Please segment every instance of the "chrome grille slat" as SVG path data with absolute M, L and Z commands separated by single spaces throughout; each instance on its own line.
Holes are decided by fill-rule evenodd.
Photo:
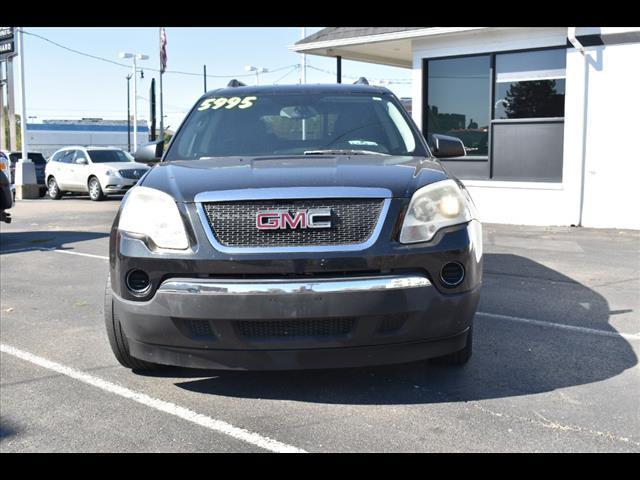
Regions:
M 257 200 L 226 202 L 204 202 L 202 206 L 209 226 L 218 241 L 226 247 L 288 247 L 353 245 L 362 244 L 370 238 L 376 227 L 384 204 L 384 199 L 376 198 L 330 198 L 322 199 Z M 259 211 L 288 210 L 292 213 L 309 208 L 329 208 L 332 212 L 332 227 L 326 229 L 260 230 L 255 227 L 256 215 Z

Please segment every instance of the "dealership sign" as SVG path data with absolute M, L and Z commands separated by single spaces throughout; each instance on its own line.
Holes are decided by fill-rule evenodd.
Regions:
M 16 54 L 15 49 L 15 42 L 14 27 L 0 27 L 0 58 L 8 57 Z

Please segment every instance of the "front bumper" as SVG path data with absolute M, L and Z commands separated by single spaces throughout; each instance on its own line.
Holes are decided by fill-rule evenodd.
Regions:
M 102 186 L 103 190 L 105 194 L 116 194 L 125 193 L 131 188 L 136 185 L 139 179 L 130 179 L 119 176 L 102 176 L 99 180 Z
M 376 243 L 364 251 L 230 254 L 217 251 L 208 240 L 194 205 L 186 205 L 184 215 L 194 247 L 186 252 L 155 251 L 141 238 L 135 238 L 118 230 L 116 217 L 110 240 L 110 265 L 115 314 L 121 322 L 133 356 L 155 363 L 201 368 L 260 369 L 328 368 L 404 362 L 443 355 L 462 349 L 478 303 L 482 273 L 482 250 L 478 241 L 479 225 L 476 221 L 441 230 L 429 244 L 403 245 L 394 240 L 395 222 L 387 221 Z M 390 278 L 400 287 L 407 278 L 422 279 L 420 285 L 400 288 L 353 289 L 325 288 L 333 283 L 343 286 L 354 282 L 385 281 Z M 448 261 L 463 264 L 465 280 L 454 288 L 445 288 L 439 278 L 440 270 Z M 148 274 L 151 285 L 145 294 L 135 295 L 126 288 L 127 273 L 140 269 Z M 405 205 L 393 201 L 387 218 L 396 219 Z
M 344 277 L 307 280 L 241 280 L 173 278 L 162 283 L 152 299 L 144 302 L 128 301 L 114 295 L 114 312 L 123 326 L 132 355 L 151 362 L 200 368 L 249 369 L 253 370 L 345 367 L 404 362 L 443 355 L 463 348 L 479 298 L 479 288 L 460 294 L 442 295 L 422 273 L 397 275 Z

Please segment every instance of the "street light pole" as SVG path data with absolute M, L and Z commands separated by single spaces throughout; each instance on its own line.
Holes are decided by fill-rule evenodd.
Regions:
M 133 94 L 134 98 L 133 105 L 133 121 L 134 153 L 138 147 L 138 133 L 137 110 L 137 60 L 147 60 L 149 57 L 143 54 L 136 54 L 123 52 L 119 54 L 120 58 L 133 58 L 133 67 L 132 74 L 134 82 L 133 87 Z
M 127 123 L 128 145 L 128 151 L 131 152 L 131 126 L 130 103 L 130 80 L 132 75 L 130 74 L 126 76 L 127 82 Z
M 301 82 L 302 84 L 306 84 L 306 54 L 303 53 L 302 56 L 301 77 Z M 306 36 L 306 27 L 302 27 L 302 38 L 303 40 Z
M 255 72 L 256 76 L 256 85 L 259 85 L 259 74 L 262 73 L 267 73 L 268 71 L 269 70 L 263 67 L 258 67 L 250 65 L 246 65 L 244 69 L 248 72 Z
M 138 140 L 137 136 L 138 132 L 137 111 L 137 77 L 136 73 L 137 67 L 137 55 L 133 55 L 133 71 L 132 73 L 134 82 L 133 87 L 133 95 L 134 99 L 133 106 L 133 134 L 134 152 L 138 149 Z

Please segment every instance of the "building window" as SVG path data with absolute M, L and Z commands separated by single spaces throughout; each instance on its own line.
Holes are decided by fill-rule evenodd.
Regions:
M 548 50 L 502 54 L 496 54 L 496 67 L 495 92 L 494 119 L 547 118 L 564 116 L 565 72 L 565 64 L 566 52 L 562 49 Z
M 491 112 L 490 105 L 490 90 L 491 84 L 489 55 L 474 56 L 428 61 L 428 83 L 427 134 L 436 133 L 458 137 L 464 142 L 468 157 L 479 157 L 486 160 L 488 153 L 488 132 Z
M 452 172 L 461 179 L 494 179 L 498 180 L 559 182 L 562 178 L 562 156 L 564 125 L 566 47 L 502 53 L 496 53 L 424 60 L 425 107 L 423 124 L 427 139 L 433 132 L 461 138 L 467 152 L 465 157 L 442 160 Z

